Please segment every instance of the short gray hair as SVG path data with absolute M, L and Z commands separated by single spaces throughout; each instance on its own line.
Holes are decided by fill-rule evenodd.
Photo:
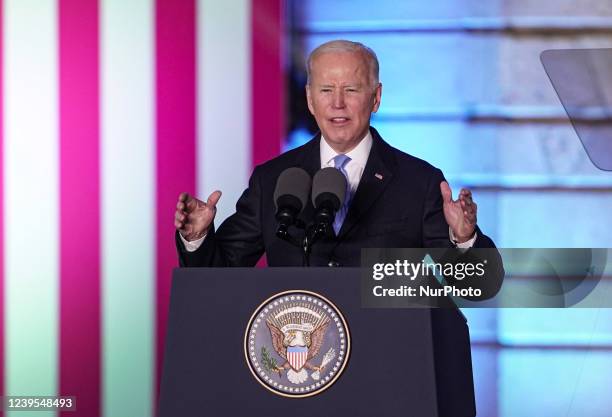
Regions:
M 324 53 L 343 52 L 359 53 L 363 54 L 368 62 L 370 73 L 370 81 L 374 87 L 378 85 L 379 81 L 379 63 L 375 52 L 370 48 L 361 43 L 345 40 L 333 40 L 322 44 L 313 50 L 308 57 L 306 65 L 307 75 L 307 83 L 309 86 L 312 70 L 312 63 L 315 57 Z

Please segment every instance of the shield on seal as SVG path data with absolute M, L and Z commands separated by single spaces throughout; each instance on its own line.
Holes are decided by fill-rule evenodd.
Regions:
M 307 359 L 308 352 L 308 348 L 304 346 L 288 346 L 287 349 L 287 359 L 292 368 L 296 371 L 300 371 L 304 365 Z

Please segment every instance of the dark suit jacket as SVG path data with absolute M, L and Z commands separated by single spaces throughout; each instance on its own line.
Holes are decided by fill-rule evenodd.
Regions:
M 360 266 L 361 248 L 390 248 L 451 247 L 448 225 L 445 220 L 442 208 L 442 198 L 439 186 L 444 177 L 441 171 L 428 163 L 392 147 L 383 140 L 374 128 L 370 128 L 374 140 L 366 166 L 345 220 L 337 238 L 323 239 L 314 245 L 310 261 L 310 266 Z M 254 266 L 265 251 L 268 266 L 302 266 L 302 250 L 278 238 L 275 234 L 277 227 L 273 194 L 277 179 L 283 170 L 295 166 L 303 168 L 312 176 L 321 168 L 319 143 L 321 138 L 319 134 L 305 145 L 285 153 L 255 168 L 247 188 L 237 202 L 236 213 L 224 221 L 217 231 L 211 230 L 198 250 L 191 253 L 186 251 L 177 233 L 176 239 L 180 265 L 190 267 L 215 266 Z M 478 235 L 474 247 L 494 247 L 493 242 L 478 229 Z M 314 209 L 310 202 L 301 216 L 306 222 L 312 219 Z

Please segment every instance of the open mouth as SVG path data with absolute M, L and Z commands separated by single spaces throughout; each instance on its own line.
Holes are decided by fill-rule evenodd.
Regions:
M 331 118 L 330 120 L 333 125 L 340 126 L 348 123 L 350 119 L 345 117 L 333 117 L 335 118 Z

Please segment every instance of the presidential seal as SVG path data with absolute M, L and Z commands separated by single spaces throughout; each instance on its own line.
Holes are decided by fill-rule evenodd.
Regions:
M 261 304 L 251 317 L 246 329 L 244 344 L 246 361 L 254 377 L 267 389 L 281 396 L 296 398 L 312 396 L 320 393 L 331 386 L 341 375 L 348 361 L 350 350 L 350 334 L 345 320 L 338 308 L 330 301 L 319 294 L 302 290 L 291 290 L 274 295 Z

